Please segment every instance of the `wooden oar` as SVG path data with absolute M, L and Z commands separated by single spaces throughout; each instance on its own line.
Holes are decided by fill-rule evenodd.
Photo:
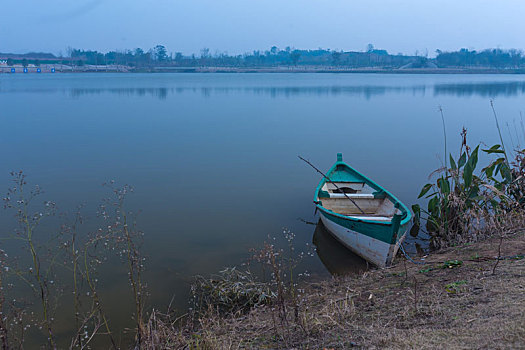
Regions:
M 365 213 L 357 204 L 354 200 L 347 195 L 344 191 L 339 188 L 335 182 L 334 182 L 326 175 L 316 167 L 310 162 L 302 157 L 300 156 L 297 157 L 309 165 L 315 170 L 319 173 L 327 180 L 331 183 L 349 200 L 360 210 L 362 214 L 366 214 Z

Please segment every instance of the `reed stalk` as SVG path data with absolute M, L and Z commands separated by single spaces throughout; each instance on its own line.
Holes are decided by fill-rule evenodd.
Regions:
M 118 349 L 109 326 L 109 323 L 105 314 L 102 308 L 101 301 L 98 294 L 95 284 L 91 276 L 88 257 L 88 245 L 85 246 L 84 253 L 84 265 L 85 279 L 92 295 L 93 306 L 94 306 L 92 313 L 87 319 L 93 317 L 94 311 L 98 312 L 100 318 L 102 318 L 102 322 L 110 339 L 113 349 Z
M 43 216 L 42 214 L 38 214 L 34 223 L 30 223 L 29 204 L 32 198 L 30 197 L 26 198 L 24 191 L 24 188 L 26 184 L 25 177 L 22 173 L 18 173 L 15 178 L 18 186 L 17 190 L 19 191 L 19 202 L 22 206 L 18 213 L 23 229 L 24 237 L 30 252 L 34 273 L 30 270 L 38 285 L 37 293 L 39 294 L 39 298 L 42 310 L 43 325 L 48 334 L 48 341 L 51 348 L 56 349 L 56 343 L 50 320 L 49 289 L 48 289 L 46 277 L 42 274 L 40 260 L 39 256 L 35 247 L 35 243 L 33 239 L 34 230 Z
M 447 156 L 448 155 L 447 150 L 447 140 L 446 133 L 445 120 L 442 106 L 438 106 L 442 121 L 443 132 L 444 138 L 444 157 L 445 165 L 446 169 L 448 169 L 448 165 Z
M 510 168 L 510 162 L 509 162 L 506 150 L 502 136 L 496 111 L 494 106 L 494 102 L 491 98 L 490 103 L 493 113 L 495 119 L 499 137 L 500 138 L 501 146 L 504 152 L 504 156 L 508 167 Z

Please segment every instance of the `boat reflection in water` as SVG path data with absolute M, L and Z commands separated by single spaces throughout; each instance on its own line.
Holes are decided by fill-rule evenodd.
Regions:
M 353 274 L 361 273 L 369 269 L 369 265 L 368 262 L 352 252 L 340 243 L 326 228 L 320 220 L 316 226 L 313 237 L 313 243 L 316 247 L 317 254 L 323 264 L 331 274 L 339 276 Z

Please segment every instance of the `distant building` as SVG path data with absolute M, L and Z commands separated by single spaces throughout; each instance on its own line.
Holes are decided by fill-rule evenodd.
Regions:
M 0 65 L 7 65 L 7 60 L 1 59 L 0 60 Z
M 379 49 L 375 49 L 368 52 L 378 55 L 388 55 L 388 54 L 387 50 Z

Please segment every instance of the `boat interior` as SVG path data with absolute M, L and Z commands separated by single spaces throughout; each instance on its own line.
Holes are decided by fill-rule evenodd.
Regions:
M 319 191 L 319 198 L 323 207 L 336 213 L 351 217 L 357 219 L 364 219 L 378 221 L 391 221 L 395 214 L 401 214 L 400 210 L 396 208 L 394 204 L 384 191 L 377 191 L 364 182 L 333 182 L 335 183 L 326 182 Z

